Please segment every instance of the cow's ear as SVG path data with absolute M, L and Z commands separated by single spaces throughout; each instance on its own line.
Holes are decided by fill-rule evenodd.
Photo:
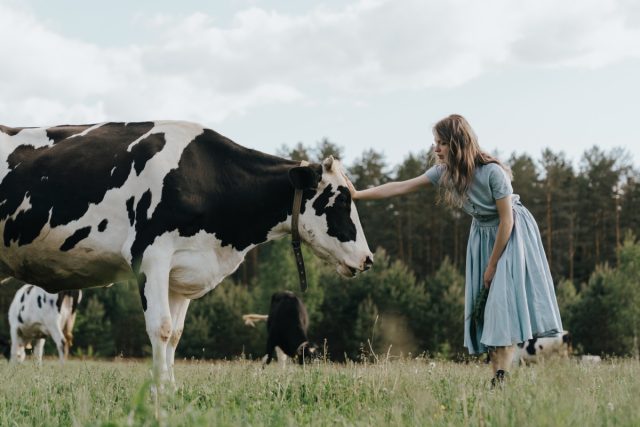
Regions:
M 331 171 L 334 160 L 334 156 L 330 155 L 322 162 L 323 166 L 326 171 Z
M 318 181 L 318 175 L 311 167 L 307 166 L 299 166 L 293 168 L 289 170 L 289 179 L 295 189 L 300 189 L 317 188 Z

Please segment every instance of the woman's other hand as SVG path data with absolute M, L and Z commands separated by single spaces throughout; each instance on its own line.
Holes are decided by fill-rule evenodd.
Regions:
M 483 279 L 484 285 L 485 288 L 489 289 L 491 285 L 491 283 L 495 275 L 496 271 L 496 266 L 494 265 L 488 265 L 485 271 Z

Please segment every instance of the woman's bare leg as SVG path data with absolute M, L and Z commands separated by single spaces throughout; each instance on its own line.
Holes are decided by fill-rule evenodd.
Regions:
M 497 347 L 490 351 L 490 357 L 492 365 L 492 369 L 495 377 L 499 370 L 507 372 L 511 367 L 515 350 L 515 345 L 510 345 L 512 346 Z

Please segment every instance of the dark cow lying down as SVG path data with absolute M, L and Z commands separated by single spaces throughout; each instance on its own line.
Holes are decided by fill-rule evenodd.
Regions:
M 514 358 L 514 362 L 528 364 L 537 362 L 542 359 L 555 356 L 558 357 L 567 358 L 571 355 L 572 349 L 572 343 L 571 336 L 567 330 L 554 336 L 529 339 L 527 342 L 518 344 L 516 349 L 516 353 Z
M 278 352 L 278 361 L 285 361 L 287 356 L 296 359 L 298 363 L 303 364 L 319 357 L 320 353 L 318 346 L 309 342 L 307 337 L 308 319 L 306 308 L 300 299 L 293 292 L 285 291 L 272 294 L 269 315 L 250 314 L 244 315 L 243 319 L 247 325 L 254 326 L 256 321 L 266 320 L 268 334 L 266 351 L 262 362 L 269 364 L 272 360 L 274 352 Z
M 147 332 L 151 342 L 155 380 L 173 379 L 174 354 L 181 335 L 189 302 L 213 289 L 239 266 L 250 249 L 262 243 L 290 234 L 294 188 L 303 191 L 299 222 L 300 237 L 321 257 L 335 264 L 339 274 L 349 277 L 370 267 L 372 258 L 347 186 L 342 166 L 330 157 L 321 164 L 304 165 L 242 147 L 214 131 L 193 123 L 162 121 L 134 123 L 111 123 L 43 128 L 0 127 L 0 279 L 11 276 L 39 286 L 49 292 L 97 286 L 134 279 L 139 285 Z
M 77 307 L 81 299 L 82 291 L 63 291 L 56 294 L 48 293 L 42 289 L 35 286 L 26 284 L 17 291 L 9 309 L 9 322 L 11 338 L 11 361 L 23 362 L 25 358 L 25 348 L 34 341 L 33 352 L 37 363 L 41 362 L 46 337 L 51 337 L 56 345 L 60 361 L 63 362 L 69 351 L 73 337 L 72 333 L 77 311 Z

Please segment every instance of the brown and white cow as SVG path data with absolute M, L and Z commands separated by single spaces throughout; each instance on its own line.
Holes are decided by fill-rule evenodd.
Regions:
M 173 379 L 174 352 L 181 335 L 189 302 L 206 294 L 236 269 L 250 249 L 264 242 L 290 235 L 294 189 L 303 191 L 299 226 L 300 236 L 320 257 L 335 264 L 339 273 L 349 277 L 370 267 L 372 258 L 340 163 L 330 158 L 319 164 L 305 165 L 245 148 L 211 130 L 189 122 L 160 121 L 32 128 L 0 127 L 0 278 L 10 276 L 35 284 L 50 292 L 96 286 L 132 279 L 138 281 L 147 330 L 152 347 L 155 380 Z

